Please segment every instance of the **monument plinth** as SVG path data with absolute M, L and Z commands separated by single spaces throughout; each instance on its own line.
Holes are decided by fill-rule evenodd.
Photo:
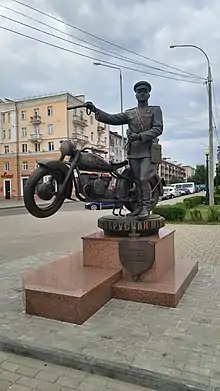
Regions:
M 30 271 L 24 276 L 25 300 L 26 313 L 71 323 L 82 324 L 112 298 L 171 307 L 176 307 L 179 301 L 197 272 L 199 263 L 186 259 L 175 259 L 174 230 L 163 227 L 156 234 L 143 236 L 135 233 L 128 235 L 122 232 L 122 235 L 106 235 L 102 229 L 93 234 L 82 237 L 83 249 L 81 253 L 75 254 Z M 106 221 L 105 217 L 100 221 Z M 118 224 L 116 231 L 120 228 Z

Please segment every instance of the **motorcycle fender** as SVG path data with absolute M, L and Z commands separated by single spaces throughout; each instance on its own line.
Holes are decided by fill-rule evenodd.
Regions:
M 56 160 L 41 160 L 37 162 L 39 166 L 42 166 L 46 167 L 52 171 L 53 170 L 62 171 L 62 173 L 66 176 L 69 169 L 66 164 L 60 161 Z M 70 180 L 67 185 L 66 190 L 66 198 L 71 198 L 72 192 L 72 181 Z

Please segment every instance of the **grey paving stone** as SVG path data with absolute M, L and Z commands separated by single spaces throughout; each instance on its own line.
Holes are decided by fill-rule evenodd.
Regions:
M 40 349 L 56 349 L 60 356 L 60 364 L 62 360 L 62 351 L 66 351 L 67 355 L 87 355 L 97 359 L 103 359 L 120 364 L 133 365 L 137 368 L 150 369 L 155 373 L 161 368 L 161 376 L 166 367 L 174 373 L 183 370 L 183 364 L 198 368 L 202 367 L 200 374 L 194 374 L 197 380 L 209 379 L 209 373 L 211 369 L 217 382 L 218 375 L 211 363 L 220 358 L 220 347 L 218 335 L 218 329 L 220 325 L 220 295 L 219 291 L 220 273 L 219 251 L 220 247 L 220 226 L 186 226 L 176 225 L 176 256 L 182 256 L 200 260 L 200 270 L 176 309 L 172 309 L 114 300 L 109 303 L 82 326 L 69 325 L 59 322 L 28 316 L 24 313 L 21 278 L 25 271 L 33 267 L 47 263 L 66 254 L 67 250 L 52 252 L 48 251 L 29 256 L 18 258 L 9 254 L 7 259 L 0 266 L 0 332 L 1 340 L 9 338 L 19 341 L 28 346 L 32 344 Z M 33 230 L 33 237 L 39 235 L 42 239 L 41 226 L 36 222 L 36 226 L 31 221 L 25 235 L 31 235 L 28 231 Z M 35 368 L 35 360 L 23 358 L 22 366 Z M 7 361 L 0 353 L 0 363 Z M 37 364 L 37 368 L 41 369 L 44 364 Z M 16 364 L 16 356 L 10 362 Z M 89 362 L 84 362 L 84 367 L 89 366 Z M 0 237 L 0 247 L 4 240 Z M 159 365 L 154 365 L 158 359 Z

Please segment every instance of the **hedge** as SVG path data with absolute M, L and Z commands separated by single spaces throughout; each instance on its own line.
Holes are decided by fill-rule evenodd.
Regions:
M 183 202 L 186 208 L 189 209 L 194 208 L 196 206 L 203 204 L 205 200 L 205 197 L 203 196 L 192 196 L 194 197 L 189 197 L 183 200 Z
M 170 205 L 159 205 L 154 208 L 153 212 L 162 216 L 168 221 L 183 221 L 186 215 L 187 210 L 185 205 L 182 203 L 176 203 L 178 204 Z
M 215 205 L 220 205 L 220 194 L 215 194 L 214 197 L 214 201 Z
M 183 202 L 185 205 L 187 209 L 191 209 L 199 205 L 204 204 L 205 200 L 205 196 L 192 196 L 194 197 L 189 197 L 183 200 Z M 220 205 L 220 194 L 215 194 L 214 197 L 214 204 L 216 205 Z

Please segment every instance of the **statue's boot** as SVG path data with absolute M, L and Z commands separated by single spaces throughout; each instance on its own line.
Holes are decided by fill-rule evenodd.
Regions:
M 137 188 L 137 194 L 138 198 L 137 205 L 134 211 L 128 214 L 129 217 L 138 216 L 141 212 L 143 208 L 142 191 L 139 187 L 138 185 Z
M 142 212 L 143 206 L 142 204 L 138 204 L 135 210 L 127 215 L 130 217 L 135 216 L 137 216 Z
M 143 206 L 142 210 L 141 211 L 138 215 L 138 218 L 146 218 L 148 217 L 150 213 L 149 212 L 149 208 L 147 206 Z

